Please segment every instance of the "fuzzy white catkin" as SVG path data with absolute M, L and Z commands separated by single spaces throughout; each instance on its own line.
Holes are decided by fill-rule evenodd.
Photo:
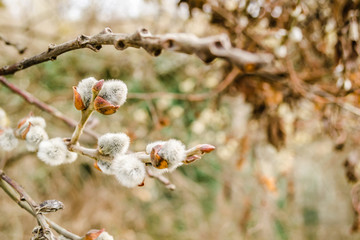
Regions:
M 122 133 L 108 133 L 106 134 L 101 136 L 98 140 L 98 148 L 102 153 L 104 155 L 114 156 L 118 154 L 122 154 L 126 153 L 129 147 L 130 143 L 130 139 L 126 134 Z
M 78 155 L 79 154 L 72 152 L 68 151 L 67 150 L 65 159 L 64 163 L 71 163 L 73 162 L 77 159 Z
M 160 169 L 157 168 L 152 166 L 148 166 L 149 169 L 153 175 L 158 176 L 159 176 L 167 172 L 168 172 L 169 169 L 168 168 Z M 153 148 L 154 147 L 158 145 L 163 145 L 167 142 L 165 141 L 156 141 L 151 143 L 150 143 L 146 146 L 146 150 L 145 150 L 147 154 L 150 154 Z
M 54 138 L 40 142 L 39 149 L 37 154 L 38 158 L 47 164 L 54 166 L 60 165 L 60 164 L 72 162 L 77 158 L 77 154 L 68 151 L 66 146 L 62 139 L 60 138 Z
M 184 144 L 180 141 L 175 139 L 171 139 L 167 141 L 166 142 L 159 151 L 158 153 L 160 156 L 168 161 L 168 167 L 169 171 L 173 171 L 174 170 L 179 166 L 183 164 L 182 161 L 185 160 L 186 156 L 186 150 Z
M 35 125 L 36 126 L 31 126 L 27 134 L 26 135 L 26 146 L 28 151 L 35 152 L 38 148 L 39 143 L 44 140 L 48 140 L 48 136 L 46 132 L 41 126 Z
M 128 90 L 126 85 L 123 81 L 119 80 L 108 80 L 106 81 L 105 81 L 103 86 L 98 96 L 99 96 L 116 106 L 116 105 L 120 105 L 120 106 L 124 104 L 126 100 Z
M 111 175 L 115 174 L 114 173 L 112 166 L 112 163 L 109 161 L 98 160 L 97 163 L 98 166 L 104 174 Z
M 92 89 L 93 85 L 98 81 L 93 77 L 88 77 L 90 78 L 86 78 L 79 82 L 79 83 L 77 87 L 77 91 L 80 95 L 82 99 L 83 103 L 86 108 L 89 106 L 92 96 Z
M 143 182 L 144 179 L 146 174 L 145 166 L 146 165 L 134 155 L 132 154 L 128 154 L 130 155 L 119 155 L 115 157 L 113 161 L 112 166 L 116 179 L 124 186 L 130 188 L 135 187 Z
M 38 126 L 44 128 L 46 127 L 46 122 L 44 118 L 40 117 L 31 117 L 26 121 L 29 122 L 34 126 Z
M 18 143 L 18 139 L 15 136 L 13 130 L 9 128 L 10 129 L 6 129 L 1 133 L 0 134 L 0 146 L 3 150 L 7 151 L 11 151 L 12 150 L 16 147 Z
M 29 126 L 29 123 L 31 123 L 32 127 L 36 126 L 40 127 L 44 129 L 46 126 L 46 120 L 45 122 L 44 118 L 40 117 L 29 117 L 25 122 L 19 129 L 20 130 L 18 130 L 20 134 Z
M 94 240 L 114 240 L 113 235 L 112 237 L 109 233 L 105 232 L 103 232 Z
M 149 143 L 146 147 L 146 153 L 149 154 L 150 154 L 153 148 L 154 147 L 158 145 L 163 145 L 167 142 L 163 141 L 154 141 L 156 142 Z

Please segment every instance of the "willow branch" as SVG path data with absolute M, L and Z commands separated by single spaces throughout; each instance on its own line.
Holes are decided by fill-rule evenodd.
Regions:
M 65 139 L 65 143 L 67 144 L 68 148 L 68 150 L 74 152 L 92 159 L 96 161 L 99 160 L 107 161 L 111 161 L 112 159 L 111 157 L 102 155 L 99 153 L 97 149 L 86 148 L 77 144 L 71 144 L 70 139 Z
M 5 180 L 0 179 L 0 186 L 8 196 L 22 208 L 32 215 L 32 216 L 36 217 L 36 214 L 29 205 L 22 201 L 18 199 L 17 195 L 14 191 L 14 189 L 10 187 L 12 185 L 5 184 Z M 70 239 L 75 240 L 79 240 L 83 239 L 79 236 L 70 232 L 44 216 L 44 217 L 49 224 L 51 228 L 52 228 L 57 232 L 62 235 Z M 0 173 L 3 174 L 3 172 Z
M 53 239 L 52 234 L 49 228 L 49 226 L 47 222 L 42 213 L 36 211 L 39 207 L 39 206 L 24 190 L 20 185 L 9 177 L 1 170 L 0 171 L 0 175 L 1 179 L 11 186 L 20 196 L 20 201 L 26 201 L 29 205 L 31 209 L 35 214 L 35 217 L 42 228 L 46 236 L 48 236 L 48 239 Z
M 43 102 L 28 92 L 19 88 L 13 84 L 9 82 L 8 82 L 6 78 L 2 76 L 0 76 L 0 83 L 2 84 L 16 94 L 20 96 L 26 101 L 29 103 L 50 114 L 56 118 L 61 120 L 69 126 L 72 127 L 76 127 L 77 125 L 77 121 L 76 121 L 65 116 L 65 115 L 55 108 Z M 96 133 L 88 129 L 84 129 L 84 132 L 90 136 L 94 137 L 96 140 L 98 136 Z
M 251 72 L 260 68 L 270 65 L 273 59 L 272 54 L 258 53 L 253 53 L 236 48 L 233 48 L 227 35 L 219 35 L 201 38 L 191 34 L 179 33 L 157 35 L 153 35 L 145 28 L 139 30 L 132 34 L 114 33 L 110 28 L 106 28 L 98 34 L 92 36 L 80 35 L 75 39 L 58 45 L 50 44 L 47 50 L 39 54 L 23 60 L 14 64 L 0 68 L 0 75 L 8 75 L 46 61 L 55 60 L 60 55 L 67 52 L 79 49 L 88 48 L 96 52 L 101 49 L 103 45 L 112 45 L 118 50 L 123 50 L 129 47 L 142 48 L 150 54 L 154 56 L 160 55 L 163 50 L 175 51 L 187 54 L 194 54 L 207 64 L 217 58 L 225 59 L 242 69 Z

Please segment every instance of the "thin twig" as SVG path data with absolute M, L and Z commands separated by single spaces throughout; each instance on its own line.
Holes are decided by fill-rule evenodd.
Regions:
M 306 94 L 306 92 L 302 85 L 302 81 L 298 76 L 293 66 L 293 64 L 291 60 L 289 54 L 286 59 L 286 64 L 289 74 L 290 83 L 290 87 L 294 92 L 295 93 L 300 95 L 301 96 L 305 96 Z
M 360 116 L 360 108 L 357 107 L 351 104 L 344 101 L 340 98 L 338 98 L 334 96 L 320 88 L 315 86 L 312 86 L 312 91 L 308 91 L 306 95 L 304 96 L 308 99 L 312 101 L 316 101 L 316 97 L 319 96 L 326 101 L 327 104 L 335 104 L 341 108 L 357 116 Z
M 1 170 L 0 171 L 0 175 L 1 179 L 5 181 L 8 184 L 20 195 L 20 201 L 26 201 L 29 205 L 31 209 L 35 214 L 35 217 L 42 228 L 46 237 L 48 237 L 48 239 L 53 239 L 52 234 L 49 228 L 49 226 L 44 217 L 42 213 L 36 211 L 38 210 L 39 206 L 24 190 L 18 183 L 13 180 L 8 176 Z
M 8 81 L 5 77 L 1 76 L 0 77 L 0 83 L 7 87 L 9 89 L 16 94 L 20 96 L 26 101 L 31 104 L 50 114 L 56 118 L 61 120 L 69 126 L 74 127 L 78 126 L 76 121 L 65 116 L 65 115 L 55 108 L 43 102 L 28 92 L 19 88 L 13 84 Z M 89 129 L 85 129 L 84 132 L 90 136 L 94 137 L 96 140 L 98 136 L 94 131 L 92 131 Z
M 8 40 L 2 35 L 0 33 L 0 41 L 3 41 L 5 44 L 13 47 L 17 50 L 19 54 L 23 54 L 26 51 L 27 47 L 23 46 L 19 45 L 21 44 L 14 43 Z
M 92 149 L 83 147 L 78 144 L 71 144 L 69 139 L 64 139 L 64 140 L 68 147 L 68 150 L 90 158 L 96 161 L 103 160 L 108 162 L 112 161 L 114 157 L 107 156 L 100 154 L 97 149 Z M 184 164 L 188 164 L 192 163 L 197 160 L 201 159 L 204 154 L 212 152 L 215 148 L 214 146 L 207 144 L 200 144 L 186 150 L 186 158 L 183 162 Z M 156 175 L 152 173 L 150 169 L 147 166 L 146 169 L 148 176 L 154 178 L 158 180 L 166 186 L 169 190 L 175 190 L 175 185 L 170 182 L 167 178 L 161 175 Z M 145 164 L 151 164 L 151 156 L 144 152 L 137 152 L 133 154 L 135 154 L 137 158 L 141 160 Z
M 33 216 L 36 217 L 36 214 L 29 205 L 25 202 L 18 199 L 17 195 L 14 191 L 14 189 L 10 187 L 11 185 L 6 184 L 4 180 L 0 179 L 0 186 L 8 196 L 22 208 L 24 209 Z M 70 239 L 75 240 L 81 240 L 82 238 L 73 233 L 70 232 L 57 224 L 51 220 L 45 217 L 44 217 L 49 224 L 51 228 L 52 228 L 57 232 L 62 235 Z
M 162 175 L 157 175 L 153 174 L 149 168 L 147 166 L 146 169 L 147 174 L 149 177 L 157 179 L 158 181 L 165 185 L 166 188 L 173 191 L 177 188 L 176 187 L 175 185 L 171 183 L 169 179 Z
M 40 63 L 56 59 L 60 55 L 66 52 L 84 48 L 88 48 L 96 52 L 101 49 L 102 45 L 112 45 L 119 50 L 123 50 L 129 47 L 142 48 L 152 55 L 156 56 L 160 55 L 162 50 L 167 50 L 180 52 L 188 54 L 194 54 L 206 63 L 210 62 L 216 58 L 222 58 L 227 60 L 242 69 L 253 71 L 268 65 L 272 62 L 273 56 L 269 54 L 260 53 L 256 54 L 236 48 L 233 48 L 227 35 L 219 35 L 203 38 L 199 38 L 194 35 L 181 33 L 176 34 L 152 35 L 147 29 L 143 28 L 132 34 L 112 33 L 111 28 L 106 28 L 98 34 L 92 36 L 80 35 L 75 39 L 58 45 L 50 44 L 47 51 L 21 61 L 12 65 L 0 68 L 0 75 L 8 75 Z

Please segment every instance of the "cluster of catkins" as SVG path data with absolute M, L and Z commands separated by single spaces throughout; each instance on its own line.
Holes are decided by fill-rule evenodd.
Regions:
M 89 108 L 89 107 L 93 108 L 100 113 L 105 115 L 109 115 L 115 113 L 118 108 L 125 103 L 127 96 L 127 92 L 128 92 L 126 84 L 120 80 L 106 80 L 108 81 L 101 80 L 99 81 L 92 77 L 88 77 L 90 78 L 83 79 L 78 85 L 73 87 L 74 97 L 74 104 L 77 110 L 85 110 Z M 89 105 L 94 104 L 91 106 Z
M 103 160 L 98 160 L 95 165 L 103 172 L 107 174 L 114 175 L 119 182 L 124 186 L 131 188 L 143 184 L 146 174 L 146 164 L 138 157 L 136 153 L 126 153 L 130 143 L 129 137 L 123 133 L 108 133 L 98 138 L 98 153 L 103 156 L 107 156 L 111 158 L 111 161 Z M 157 175 L 170 171 L 172 171 L 182 164 L 186 157 L 186 153 L 185 146 L 180 141 L 173 139 L 166 141 L 158 141 L 147 145 L 146 149 L 146 153 L 151 155 L 157 148 L 159 150 L 149 163 L 149 167 L 151 172 Z
M 146 157 L 141 159 L 137 153 L 128 153 L 128 149 L 130 144 L 130 138 L 124 133 L 107 133 L 98 138 L 98 145 L 96 152 L 98 157 L 94 166 L 105 174 L 114 175 L 123 186 L 131 188 L 143 184 L 146 174 L 146 166 L 153 175 L 160 175 L 166 172 L 171 171 L 182 165 L 186 158 L 186 152 L 184 144 L 177 140 L 173 139 L 166 141 L 158 141 L 148 144 L 146 148 Z M 0 147 L 7 151 L 14 149 L 18 143 L 18 139 L 25 139 L 28 151 L 37 151 L 38 158 L 47 164 L 54 166 L 75 161 L 77 157 L 76 153 L 69 151 L 67 145 L 61 137 L 49 139 L 45 130 L 46 124 L 44 119 L 40 117 L 35 117 L 31 115 L 21 120 L 16 130 L 8 128 L 6 124 L 2 123 L 3 119 L 7 119 L 5 113 L 1 109 L 0 114 Z M 73 87 L 74 95 L 74 104 L 77 110 L 92 112 L 94 110 L 106 115 L 115 113 L 119 107 L 125 103 L 127 96 L 127 86 L 120 80 L 99 80 L 92 77 L 81 80 L 77 87 Z
M 6 151 L 12 151 L 19 143 L 18 139 L 24 140 L 28 151 L 36 152 L 40 160 L 50 165 L 59 165 L 65 163 L 70 163 L 76 160 L 78 154 L 68 151 L 67 146 L 61 138 L 56 138 L 48 139 L 48 135 L 45 130 L 46 124 L 45 120 L 41 117 L 34 116 L 30 114 L 19 122 L 15 130 L 8 126 L 9 122 L 5 112 L 0 108 L 0 148 Z
M 0 110 L 0 147 L 6 151 L 10 151 L 14 149 L 18 144 L 18 139 L 25 140 L 27 150 L 33 152 L 37 151 L 41 142 L 48 139 L 48 136 L 45 130 L 46 124 L 45 120 L 40 117 L 36 117 L 31 114 L 19 122 L 15 130 L 8 126 L 9 122 L 5 112 L 1 108 Z
M 146 174 L 145 162 L 138 158 L 136 153 L 127 153 L 130 143 L 130 138 L 124 133 L 108 133 L 99 137 L 97 152 L 100 156 L 94 166 L 105 174 L 114 175 L 119 182 L 124 186 L 131 188 L 143 184 Z M 107 115 L 115 113 L 118 108 L 125 103 L 127 95 L 127 86 L 120 80 L 97 81 L 95 78 L 91 77 L 82 80 L 77 87 L 73 87 L 74 93 L 74 105 L 79 110 L 85 111 L 90 107 L 103 114 Z M 146 149 L 147 154 L 151 154 L 154 148 L 158 149 L 155 155 L 153 153 L 154 165 L 152 162 L 149 167 L 153 173 L 158 174 L 173 170 L 182 164 L 186 157 L 185 146 L 178 140 L 172 139 L 166 142 L 162 141 L 149 144 Z

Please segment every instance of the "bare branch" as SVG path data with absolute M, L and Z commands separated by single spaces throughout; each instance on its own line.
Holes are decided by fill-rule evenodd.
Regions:
M 39 206 L 38 205 L 24 190 L 20 185 L 9 177 L 1 170 L 0 171 L 0 176 L 2 180 L 3 180 L 13 188 L 20 196 L 20 201 L 26 201 L 29 205 L 31 209 L 35 214 L 35 216 L 39 224 L 42 228 L 44 232 L 48 239 L 53 239 L 53 235 L 50 230 L 47 222 L 42 213 L 39 213 L 36 211 Z
M 206 63 L 210 62 L 216 58 L 222 58 L 227 60 L 247 72 L 251 72 L 268 65 L 272 62 L 273 56 L 270 54 L 257 54 L 245 51 L 237 48 L 233 48 L 230 41 L 226 35 L 220 35 L 202 38 L 199 38 L 194 35 L 181 33 L 158 35 L 152 35 L 147 29 L 143 28 L 132 34 L 112 33 L 111 28 L 106 28 L 98 34 L 92 36 L 80 35 L 75 39 L 58 45 L 50 44 L 47 51 L 21 61 L 12 65 L 0 68 L 0 75 L 8 75 L 37 64 L 51 60 L 56 60 L 56 57 L 66 52 L 84 48 L 88 48 L 96 52 L 101 49 L 102 45 L 112 45 L 119 50 L 123 50 L 129 47 L 139 48 L 143 48 L 150 54 L 154 56 L 160 55 L 162 50 L 167 50 L 180 52 L 188 54 L 194 54 Z
M 28 212 L 35 217 L 36 217 L 36 212 L 34 212 L 30 206 L 23 201 L 19 200 L 11 185 L 5 184 L 5 181 L 2 179 L 0 179 L 0 186 L 8 196 L 22 208 L 26 210 Z M 75 240 L 79 240 L 83 239 L 79 236 L 70 232 L 57 224 L 44 216 L 43 216 L 48 223 L 49 223 L 50 227 L 60 234 L 70 239 Z M 1 176 L 3 174 L 5 174 L 0 170 Z
M 61 120 L 71 127 L 75 127 L 77 126 L 77 122 L 76 121 L 65 116 L 65 115 L 55 108 L 43 102 L 28 92 L 19 88 L 13 84 L 9 82 L 8 82 L 6 78 L 2 76 L 0 76 L 0 83 L 2 84 L 11 90 L 11 91 L 20 96 L 26 101 L 31 104 L 36 106 L 42 110 Z M 97 134 L 89 129 L 84 129 L 84 132 L 93 137 L 97 140 Z
M 166 188 L 173 191 L 177 188 L 176 187 L 175 185 L 171 183 L 169 179 L 162 175 L 157 175 L 153 174 L 149 168 L 147 167 L 146 166 L 146 171 L 149 177 L 157 179 L 158 181 L 165 185 Z

